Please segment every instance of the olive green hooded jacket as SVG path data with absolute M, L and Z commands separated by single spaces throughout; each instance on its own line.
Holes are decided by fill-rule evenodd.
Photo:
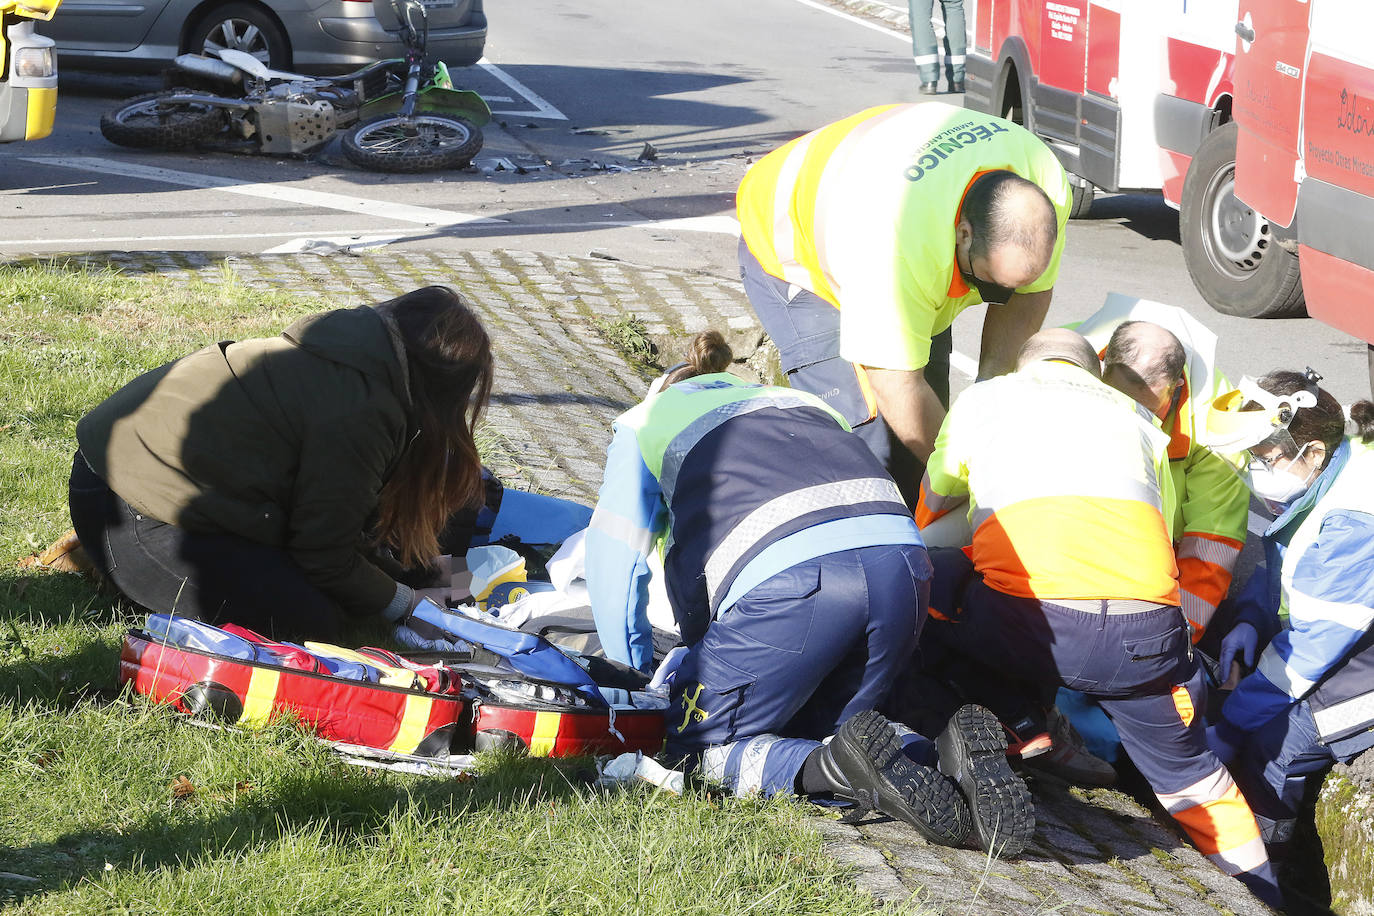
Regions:
M 77 425 L 77 440 L 87 461 L 118 495 L 142 514 L 190 531 L 233 534 L 262 544 L 284 547 L 310 580 L 352 614 L 379 613 L 396 595 L 396 582 L 378 566 L 363 535 L 377 508 L 379 493 L 409 442 L 418 432 L 409 421 L 411 398 L 405 350 L 393 325 L 369 306 L 318 314 L 297 321 L 278 337 L 215 344 L 134 379 L 86 415 Z

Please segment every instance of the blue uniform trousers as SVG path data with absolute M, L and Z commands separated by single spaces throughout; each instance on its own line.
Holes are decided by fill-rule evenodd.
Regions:
M 738 794 L 792 792 L 804 759 L 850 715 L 882 704 L 900 668 L 911 659 L 925 615 L 932 569 L 924 547 L 912 545 L 884 545 L 842 551 L 803 561 L 756 586 L 710 624 L 702 640 L 691 646 L 673 682 L 668 719 L 668 753 L 700 758 L 700 770 Z
M 853 364 L 843 359 L 840 355 L 840 312 L 834 305 L 814 293 L 766 273 L 743 240 L 739 247 L 742 281 L 747 296 L 764 329 L 779 350 L 781 367 L 790 386 L 819 396 L 844 417 L 889 471 L 894 473 L 892 433 L 880 415 L 869 421 L 869 408 Z M 943 406 L 948 407 L 950 358 L 952 351 L 952 330 L 948 328 L 933 337 L 924 376 Z M 905 494 L 914 506 L 915 494 Z M 921 474 L 913 472 L 911 478 L 919 481 Z
M 1324 771 L 1336 761 L 1346 762 L 1374 745 L 1374 732 L 1367 732 L 1328 746 L 1320 744 L 1315 723 L 1307 701 L 1292 705 L 1286 714 L 1276 716 L 1248 736 L 1235 760 L 1229 767 L 1238 785 L 1255 812 L 1266 843 L 1284 843 L 1291 839 L 1294 823 L 1305 794 L 1309 777 Z
M 931 607 L 937 618 L 926 628 L 921 643 L 922 654 L 948 663 L 948 656 L 966 657 L 1006 679 L 991 685 L 961 684 L 976 696 L 982 688 L 1010 690 L 1020 680 L 1028 690 L 1067 687 L 1096 699 L 1117 727 L 1124 748 L 1161 801 L 1210 858 L 1269 902 L 1279 899 L 1270 868 L 1255 835 L 1255 825 L 1224 767 L 1206 744 L 1204 718 L 1206 690 L 1202 668 L 1193 654 L 1189 630 L 1179 607 L 1163 605 L 1127 613 L 1113 613 L 1122 603 L 1103 600 L 1095 612 L 1002 593 L 986 585 L 961 549 L 937 549 L 930 552 L 935 572 Z M 989 702 L 994 712 L 1015 702 L 1013 695 Z

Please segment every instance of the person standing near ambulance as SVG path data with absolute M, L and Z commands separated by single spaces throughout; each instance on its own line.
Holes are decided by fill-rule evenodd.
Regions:
M 1067 175 L 1051 151 L 1034 135 L 1008 120 L 932 102 L 871 108 L 795 139 L 752 165 L 737 191 L 741 272 L 747 296 L 778 350 L 792 387 L 817 394 L 849 422 L 889 470 L 913 505 L 923 468 L 948 405 L 948 369 L 953 319 L 968 306 L 989 302 L 982 335 L 979 378 L 1010 372 L 1021 344 L 1039 328 L 1048 309 L 1059 266 L 1071 198 Z

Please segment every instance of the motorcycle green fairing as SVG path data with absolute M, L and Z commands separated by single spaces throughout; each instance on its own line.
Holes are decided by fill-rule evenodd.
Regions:
M 479 128 L 491 122 L 491 111 L 484 99 L 475 91 L 454 89 L 447 67 L 443 62 L 437 62 L 433 77 L 417 90 L 415 112 L 425 111 L 462 117 Z M 401 90 L 367 100 L 360 108 L 360 121 L 366 119 L 400 110 L 405 97 Z

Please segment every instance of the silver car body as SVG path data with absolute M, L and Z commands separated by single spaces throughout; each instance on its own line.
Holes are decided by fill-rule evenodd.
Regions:
M 397 18 L 386 0 L 135 0 L 64 0 L 59 13 L 39 30 L 55 40 L 64 65 L 74 68 L 120 70 L 156 70 L 167 66 L 178 53 L 202 51 L 188 43 L 200 25 L 227 8 L 250 7 L 274 20 L 286 35 L 290 53 L 284 67 L 304 73 L 346 73 L 376 60 L 404 56 Z M 488 28 L 482 0 L 424 0 L 429 22 L 428 56 L 454 66 L 468 66 L 481 57 Z

